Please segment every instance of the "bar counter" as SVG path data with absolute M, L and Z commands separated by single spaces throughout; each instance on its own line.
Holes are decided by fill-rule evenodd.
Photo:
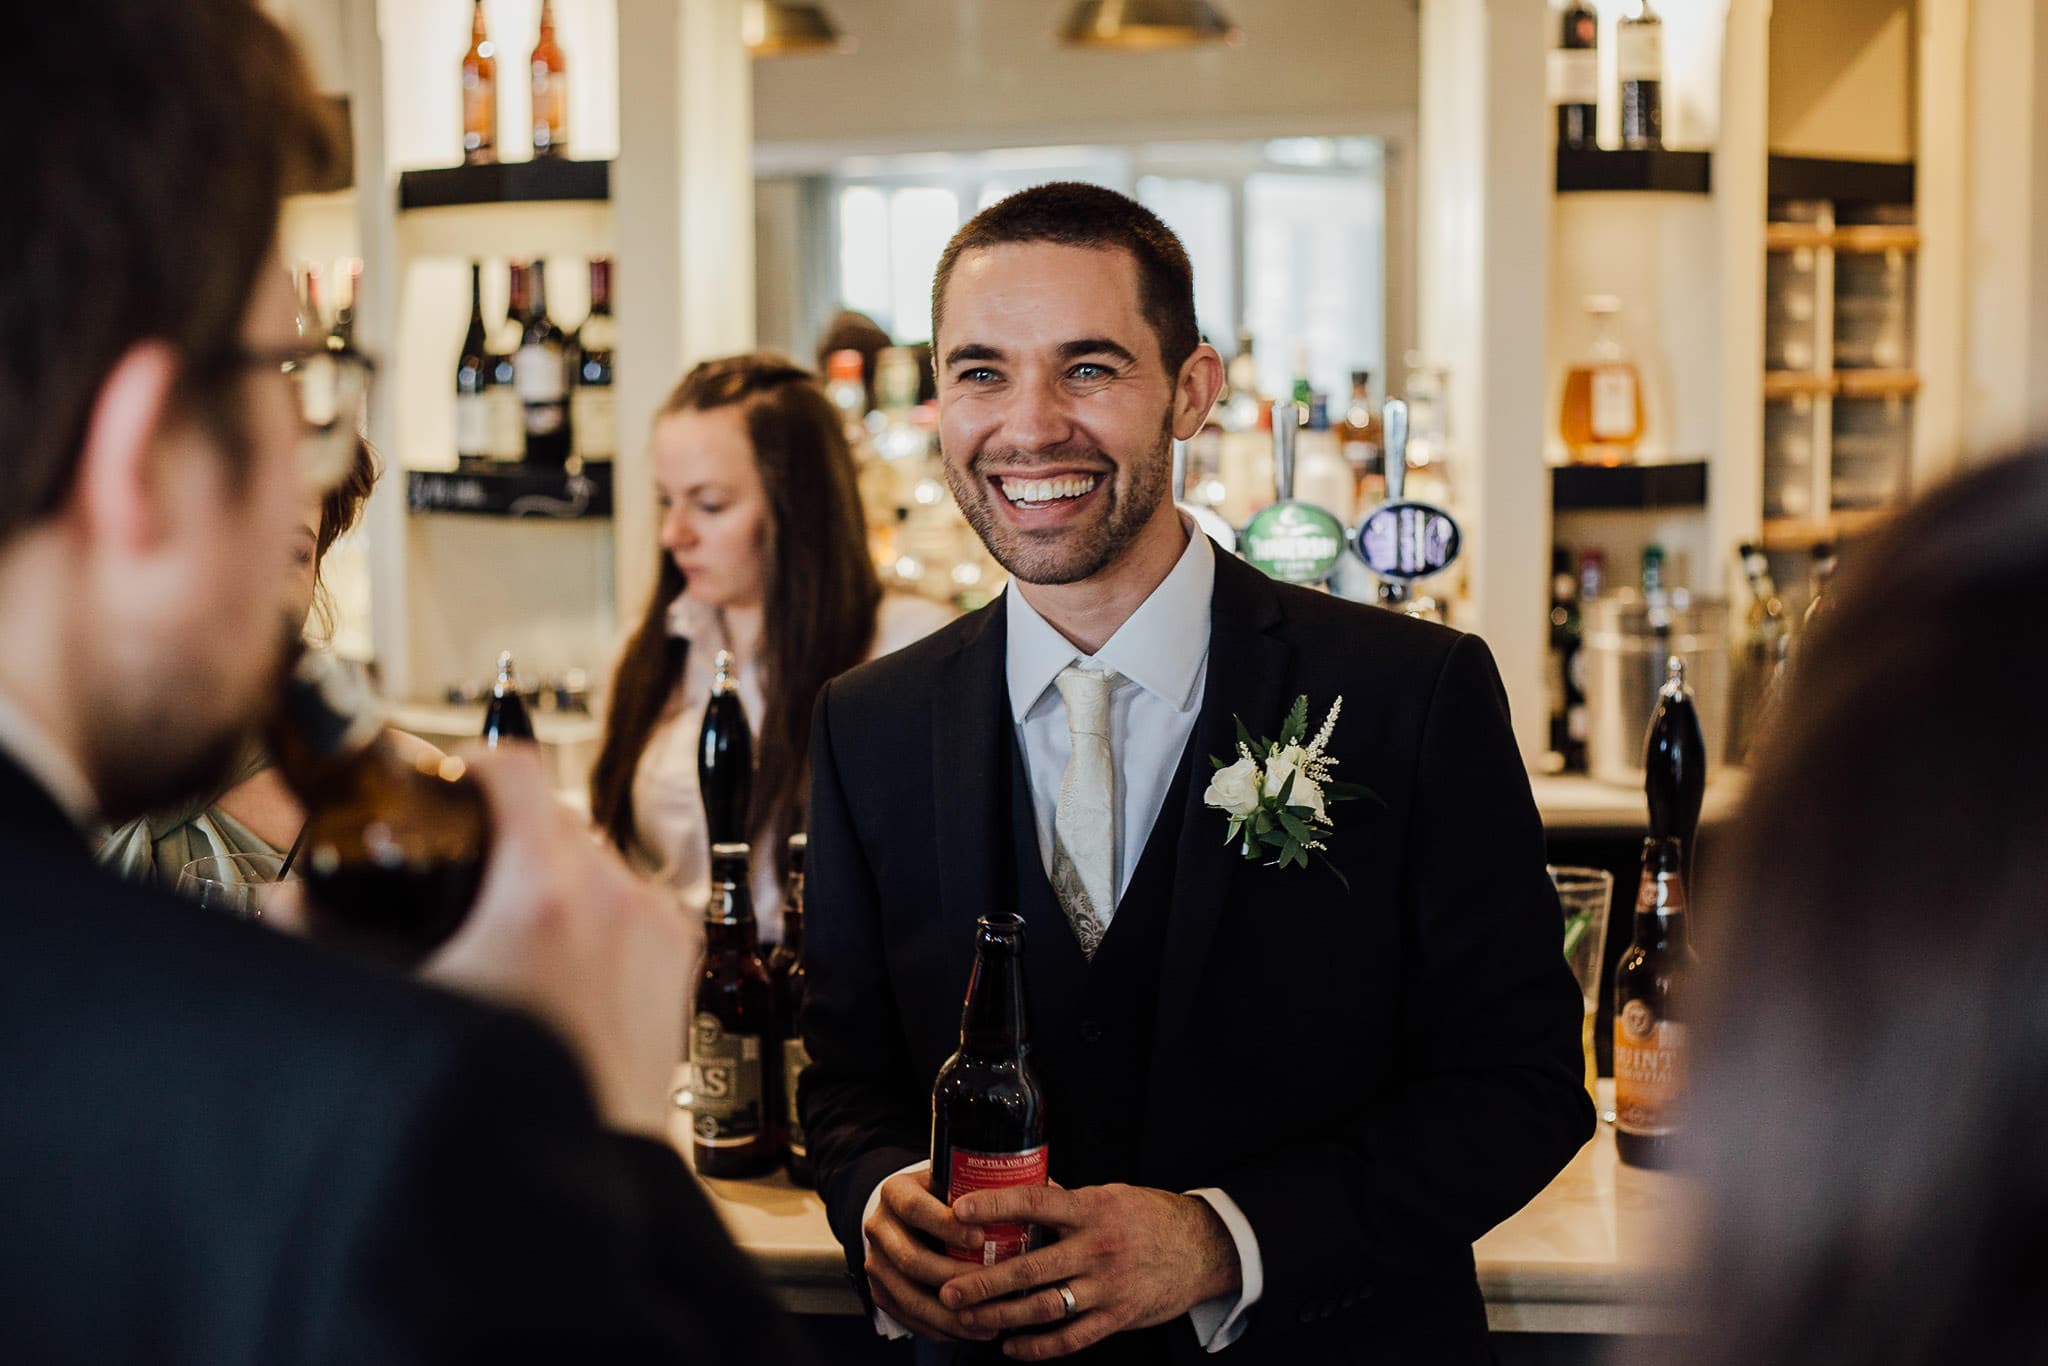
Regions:
M 1669 1327 L 1657 1307 L 1678 1268 L 1687 1186 L 1678 1177 L 1624 1166 L 1617 1161 L 1612 1127 L 1603 1123 L 1595 1137 L 1534 1201 L 1475 1244 L 1478 1277 L 1494 1332 L 1637 1334 Z M 751 1255 L 786 1307 L 796 1313 L 856 1315 L 861 1310 L 816 1194 L 794 1187 L 780 1175 L 749 1181 L 704 1180 L 733 1238 Z M 688 1116 L 679 1112 L 671 1125 L 671 1140 L 688 1153 Z M 1602 1107 L 1612 1104 L 1611 1081 L 1600 1082 Z

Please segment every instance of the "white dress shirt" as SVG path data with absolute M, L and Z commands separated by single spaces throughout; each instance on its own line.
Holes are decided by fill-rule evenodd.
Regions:
M 1032 607 L 1014 583 L 1006 587 L 1006 676 L 1016 736 L 1025 759 L 1042 862 L 1050 878 L 1055 808 L 1071 749 L 1065 703 L 1053 680 L 1071 664 L 1122 675 L 1110 702 L 1110 739 L 1118 782 L 1116 858 L 1118 897 L 1127 890 L 1196 722 L 1205 691 L 1215 559 L 1212 543 L 1182 518 L 1189 544 L 1169 574 L 1093 656 L 1084 656 Z M 1203 1302 L 1188 1313 L 1198 1339 L 1208 1352 L 1220 1352 L 1242 1336 L 1245 1313 L 1263 1294 L 1263 1272 L 1257 1242 L 1249 1223 L 1233 1200 L 1218 1188 L 1185 1192 L 1209 1203 L 1229 1231 L 1239 1258 L 1243 1285 L 1238 1295 Z M 884 1313 L 877 1311 L 877 1328 L 891 1337 L 908 1335 Z M 1106 929 L 1115 910 L 1096 908 Z M 879 1200 L 879 1186 L 866 1205 L 870 1216 Z
M 647 740 L 633 778 L 634 832 L 628 858 L 640 869 L 675 891 L 686 912 L 699 915 L 709 893 L 709 855 L 696 755 L 717 652 L 730 646 L 717 610 L 680 597 L 669 609 L 668 634 L 692 643 L 671 706 Z M 874 640 L 868 659 L 900 649 L 952 620 L 954 613 L 942 604 L 904 594 L 885 594 L 877 608 Z M 759 846 L 764 832 L 755 832 L 751 895 L 762 943 L 780 943 L 782 926 L 782 890 L 774 851 Z M 751 656 L 736 660 L 736 688 L 756 740 L 765 707 L 761 660 Z

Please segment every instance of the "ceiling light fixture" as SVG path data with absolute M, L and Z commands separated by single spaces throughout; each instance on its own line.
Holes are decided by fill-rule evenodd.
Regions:
M 1078 0 L 1060 35 L 1064 45 L 1136 49 L 1175 47 L 1217 42 L 1235 46 L 1243 45 L 1243 33 L 1206 0 Z
M 820 6 L 791 0 L 746 0 L 742 10 L 742 39 L 749 53 L 755 57 L 825 52 L 851 52 L 854 46 L 852 40 L 846 39 Z

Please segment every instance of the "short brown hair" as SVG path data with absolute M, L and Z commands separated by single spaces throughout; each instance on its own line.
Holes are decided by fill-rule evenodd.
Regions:
M 340 142 L 291 42 L 250 0 L 72 0 L 65 4 L 11 6 L 0 52 L 0 85 L 16 108 L 31 112 L 35 130 L 10 152 L 6 212 L 0 212 L 0 544 L 53 513 L 71 490 L 89 413 L 106 376 L 130 347 L 147 340 L 166 341 L 183 360 L 180 401 L 210 414 L 221 408 L 254 280 L 275 241 L 282 197 L 295 184 L 328 170 Z
M 1137 269 L 1141 310 L 1155 332 L 1168 373 L 1174 376 L 1200 343 L 1195 309 L 1192 266 L 1180 240 L 1155 214 L 1127 196 L 1099 186 L 1076 182 L 1051 182 L 1019 191 L 982 210 L 953 236 L 942 254 L 935 273 L 932 297 L 934 347 L 938 339 L 948 281 L 959 258 L 966 252 L 1000 245 L 1042 243 L 1129 252 Z

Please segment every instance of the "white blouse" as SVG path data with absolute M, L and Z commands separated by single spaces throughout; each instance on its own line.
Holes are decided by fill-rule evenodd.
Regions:
M 729 648 L 720 615 L 712 608 L 679 598 L 669 611 L 669 634 L 691 642 L 682 678 L 667 710 L 646 743 L 633 782 L 634 839 L 628 853 L 634 864 L 676 891 L 686 911 L 699 914 L 709 895 L 709 853 L 697 771 L 696 752 L 718 651 Z M 875 639 L 867 658 L 874 659 L 912 643 L 953 619 L 952 610 L 931 600 L 900 594 L 885 594 L 877 609 Z M 766 847 L 766 831 L 755 833 L 753 853 L 752 900 L 763 944 L 779 942 L 782 930 L 782 894 L 774 851 Z M 758 746 L 758 726 L 765 707 L 757 659 L 736 660 L 736 686 Z

